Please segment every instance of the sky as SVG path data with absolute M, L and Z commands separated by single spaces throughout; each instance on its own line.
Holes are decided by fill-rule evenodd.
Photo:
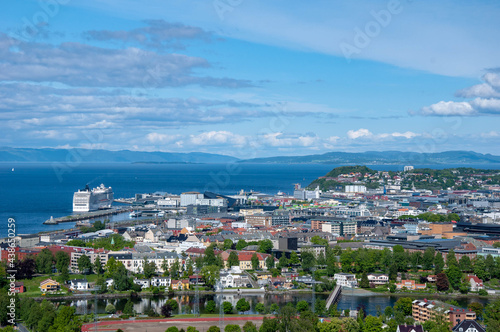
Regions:
M 242 158 L 315 154 L 337 151 L 353 152 L 394 150 L 428 153 L 453 150 L 466 150 L 500 155 L 500 19 L 500 1 L 430 1 L 402 0 L 376 1 L 370 0 L 348 1 L 318 0 L 307 2 L 295 0 L 151 0 L 147 1 L 117 0 L 26 0 L 2 2 L 0 9 L 0 146 L 42 148 L 90 148 L 94 149 L 218 153 Z

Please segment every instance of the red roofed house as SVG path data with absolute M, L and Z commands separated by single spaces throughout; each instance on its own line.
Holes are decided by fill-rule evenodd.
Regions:
M 470 285 L 470 290 L 473 291 L 479 291 L 480 289 L 484 289 L 483 281 L 476 276 L 474 275 L 467 275 L 467 280 L 469 281 Z
M 405 287 L 410 290 L 419 290 L 424 289 L 426 288 L 426 284 L 416 284 L 414 280 L 401 280 L 401 282 L 396 284 L 397 289 L 401 289 Z

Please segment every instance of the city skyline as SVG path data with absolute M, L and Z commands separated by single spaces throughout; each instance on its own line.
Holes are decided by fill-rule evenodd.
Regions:
M 339 151 L 352 152 L 396 150 L 428 153 L 453 150 L 467 150 L 500 155 L 500 132 L 497 125 L 500 108 L 500 65 L 497 55 L 500 47 L 495 39 L 499 26 L 500 5 L 489 0 L 470 4 L 464 1 L 447 1 L 429 4 L 412 1 L 360 1 L 355 3 L 319 1 L 313 5 L 292 1 L 263 2 L 237 1 L 151 1 L 147 7 L 134 1 L 88 1 L 84 3 L 51 0 L 43 2 L 31 1 L 9 4 L 0 15 L 0 106 L 2 118 L 0 146 L 20 147 L 93 148 L 116 150 L 219 153 L 244 159 L 252 156 L 305 155 Z

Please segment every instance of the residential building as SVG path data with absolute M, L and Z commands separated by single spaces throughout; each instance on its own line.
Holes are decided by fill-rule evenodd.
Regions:
M 367 275 L 370 284 L 379 285 L 387 284 L 389 281 L 389 276 L 385 274 L 373 273 L 371 273 Z
M 166 287 L 167 289 L 170 285 L 171 279 L 168 277 L 152 277 L 151 280 L 151 286 L 162 287 Z
M 424 332 L 423 326 L 421 325 L 398 325 L 396 332 Z
M 401 282 L 396 284 L 397 289 L 401 289 L 405 288 L 409 290 L 419 290 L 424 289 L 426 288 L 426 284 L 418 284 L 413 280 L 401 280 Z
M 39 287 L 42 293 L 57 291 L 61 290 L 60 289 L 60 284 L 56 281 L 50 278 L 41 282 Z
M 149 288 L 151 284 L 150 281 L 150 279 L 134 279 L 133 282 L 138 285 L 142 287 L 140 288 Z
M 475 275 L 467 275 L 467 277 L 466 277 L 470 284 L 470 290 L 473 291 L 479 291 L 480 289 L 484 289 L 483 281 L 480 279 Z
M 239 266 L 241 270 L 251 270 L 253 269 L 251 261 L 252 256 L 255 254 L 259 261 L 259 269 L 263 270 L 267 270 L 267 266 L 266 266 L 265 262 L 268 257 L 273 257 L 269 254 L 260 253 L 253 251 L 235 251 L 238 255 L 239 262 Z M 221 256 L 224 262 L 224 266 L 227 270 L 228 266 L 227 263 L 230 253 L 236 250 L 228 250 L 221 253 Z M 274 257 L 276 263 L 278 262 Z
M 26 287 L 25 287 L 23 282 L 15 282 L 13 292 L 16 293 L 22 293 L 26 292 Z
M 452 328 L 452 332 L 486 332 L 486 329 L 481 325 L 474 320 L 464 320 Z
M 336 279 L 336 284 L 341 286 L 346 287 L 352 288 L 357 287 L 357 280 L 355 275 L 354 274 L 344 273 L 336 273 L 334 276 L 335 281 Z
M 190 287 L 188 279 L 184 279 L 180 280 L 172 280 L 171 282 L 171 286 L 173 290 L 189 290 Z
M 449 320 L 450 323 L 454 326 L 458 324 L 464 320 L 475 320 L 476 316 L 475 312 L 468 309 L 465 309 L 445 303 L 438 301 L 429 301 L 426 299 L 422 300 L 414 300 L 412 303 L 412 317 L 416 322 L 423 323 L 428 320 L 434 319 L 436 315 L 441 315 Z
M 85 279 L 72 279 L 74 280 L 70 280 L 70 289 L 73 290 L 79 290 L 77 291 L 88 290 L 89 288 L 89 284 L 87 280 Z

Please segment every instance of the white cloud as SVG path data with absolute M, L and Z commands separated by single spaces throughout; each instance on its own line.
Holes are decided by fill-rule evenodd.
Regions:
M 229 144 L 238 146 L 245 145 L 247 141 L 247 138 L 241 135 L 235 134 L 231 132 L 225 131 L 210 131 L 208 132 L 204 132 L 200 134 L 196 135 L 190 135 L 190 143 L 196 145 L 210 145 Z
M 259 140 L 262 144 L 274 147 L 291 147 L 295 146 L 306 147 L 311 147 L 316 145 L 320 140 L 317 136 L 309 135 L 297 135 L 285 134 L 281 132 L 272 133 L 261 135 Z
M 179 135 L 170 135 L 153 132 L 146 135 L 146 139 L 151 143 L 156 144 L 163 144 L 170 143 L 174 141 L 180 137 Z
M 454 94 L 458 97 L 467 98 L 476 98 L 472 100 L 459 102 L 455 101 L 441 101 L 432 105 L 423 107 L 421 110 L 421 115 L 450 116 L 470 116 L 483 115 L 500 114 L 500 76 L 495 72 L 489 72 L 482 76 L 483 83 L 459 90 Z
M 475 115 L 477 113 L 470 104 L 469 102 L 459 102 L 449 101 L 447 102 L 443 101 L 438 102 L 438 103 L 428 106 L 422 108 L 422 114 L 425 115 L 453 116 Z
M 410 131 L 402 132 L 404 133 L 399 132 L 387 133 L 378 134 L 374 134 L 367 129 L 362 128 L 358 130 L 349 130 L 347 133 L 347 137 L 352 140 L 355 140 L 361 138 L 369 139 L 374 140 L 379 140 L 397 138 L 403 138 L 410 139 L 421 136 L 421 134 L 415 133 Z
M 355 139 L 363 137 L 370 137 L 374 135 L 367 129 L 362 129 L 364 128 L 357 130 L 349 130 L 347 133 L 348 138 L 351 139 Z

